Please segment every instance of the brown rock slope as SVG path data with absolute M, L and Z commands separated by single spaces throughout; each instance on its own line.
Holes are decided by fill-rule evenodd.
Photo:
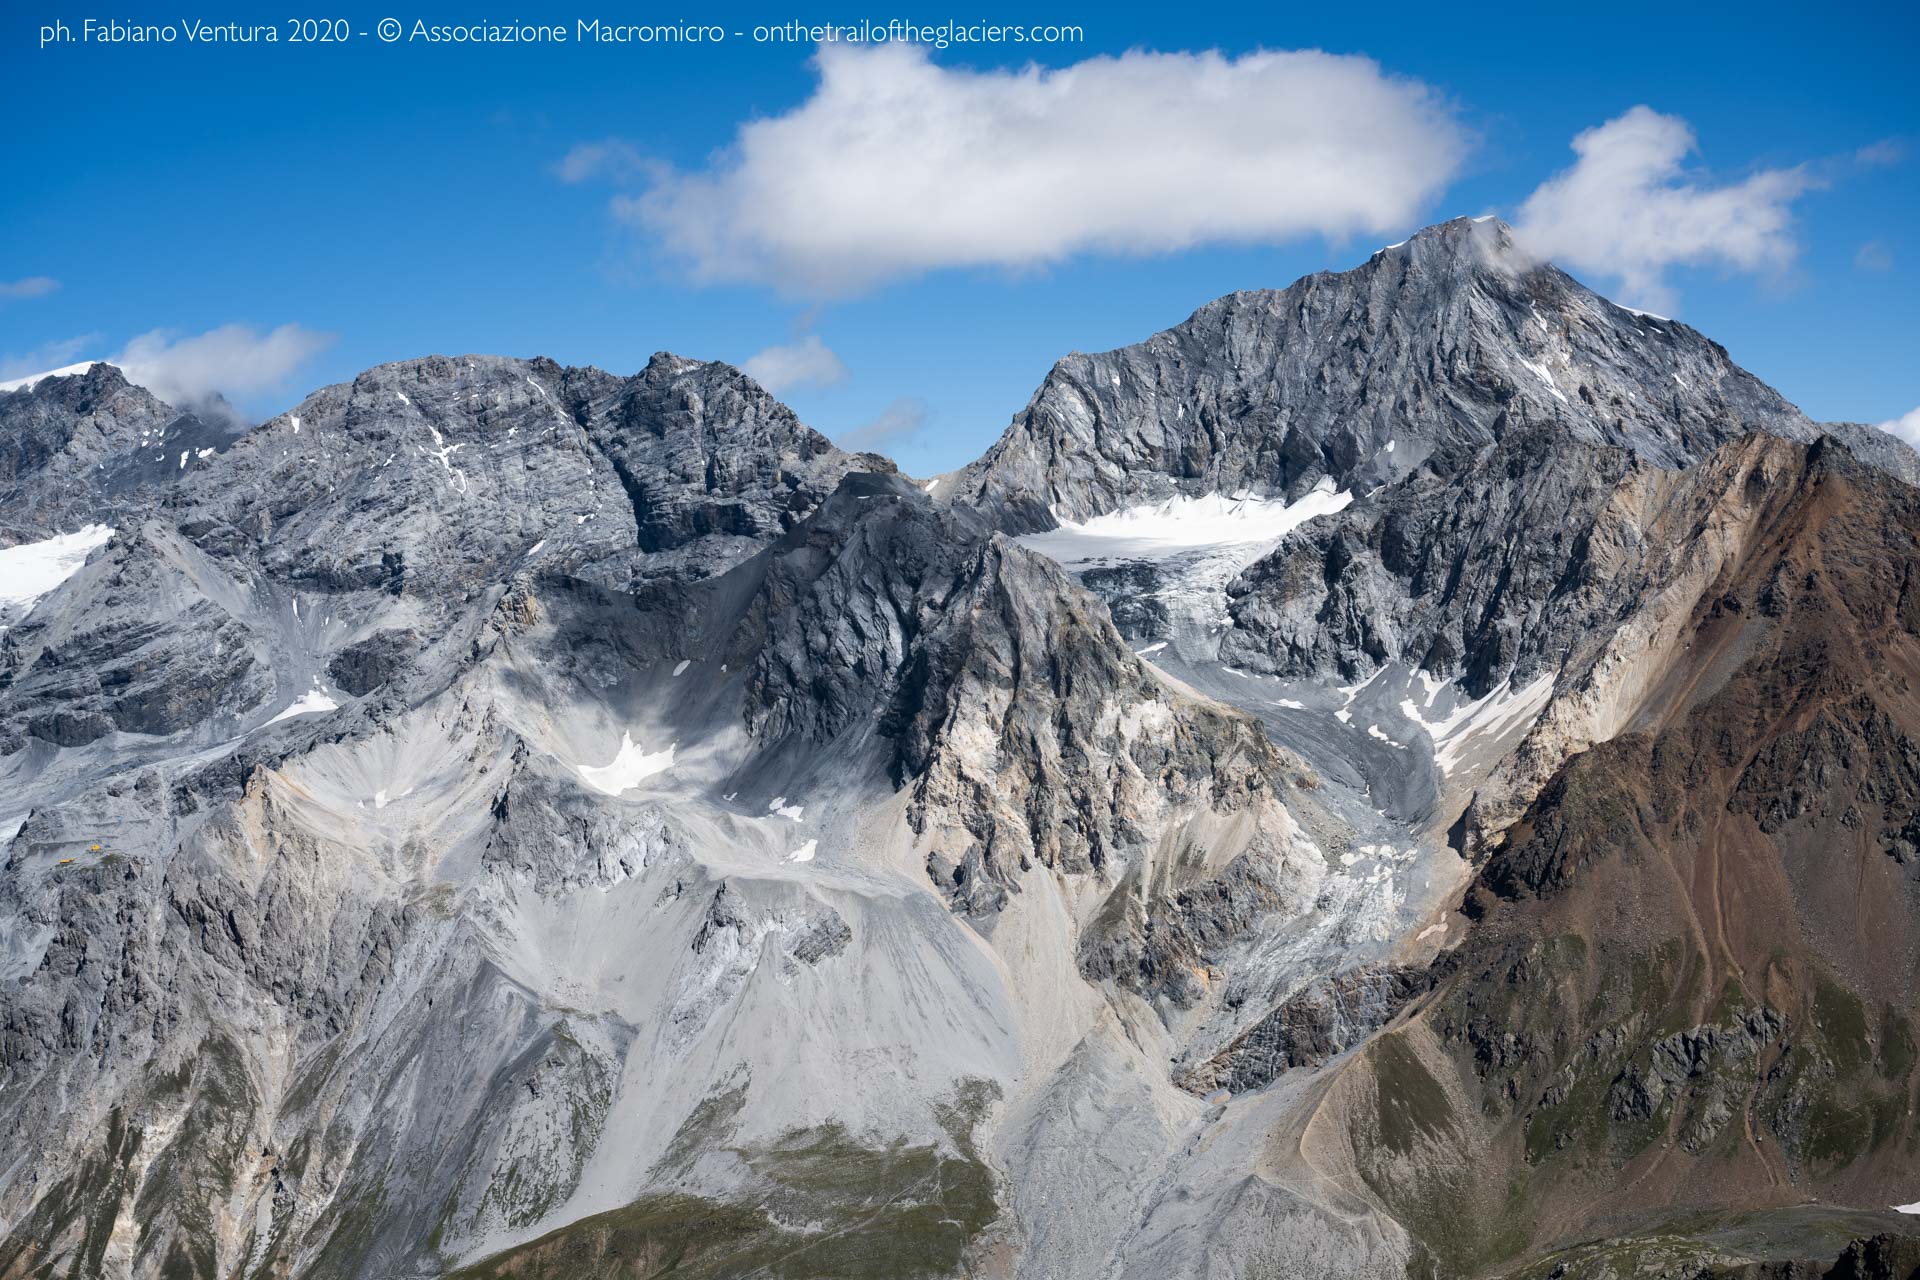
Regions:
M 1876 1210 L 1920 1198 L 1920 1128 L 1914 1117 L 1920 991 L 1920 492 L 1868 470 L 1835 445 L 1770 442 L 1744 496 L 1759 518 L 1691 615 L 1688 636 L 1622 733 L 1573 757 L 1556 773 L 1485 863 L 1464 907 L 1478 922 L 1434 992 L 1353 1060 L 1306 1137 L 1310 1157 L 1352 1170 L 1427 1247 L 1432 1275 L 1494 1274 L 1580 1241 L 1661 1233 L 1710 1240 L 1745 1212 L 1814 1204 Z

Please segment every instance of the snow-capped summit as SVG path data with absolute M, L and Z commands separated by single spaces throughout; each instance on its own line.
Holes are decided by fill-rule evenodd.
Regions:
M 47 379 L 81 375 L 89 371 L 97 364 L 107 363 L 98 361 L 86 361 L 30 375 L 0 382 L 0 393 L 10 392 L 28 389 Z

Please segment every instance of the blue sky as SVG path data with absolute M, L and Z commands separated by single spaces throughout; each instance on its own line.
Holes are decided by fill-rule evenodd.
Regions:
M 791 155 L 845 128 L 812 45 L 442 47 L 358 37 L 342 46 L 37 45 L 42 23 L 80 24 L 82 11 L 16 4 L 0 22 L 5 183 L 0 194 L 0 376 L 136 348 L 221 384 L 256 416 L 375 363 L 436 352 L 491 351 L 634 371 L 657 349 L 742 362 L 771 347 L 826 348 L 825 378 L 781 388 L 804 419 L 838 439 L 863 430 L 918 475 L 965 463 L 994 438 L 1061 354 L 1135 342 L 1220 294 L 1352 265 L 1418 226 L 1460 213 L 1524 215 L 1589 284 L 1659 301 L 1817 417 L 1883 422 L 1920 407 L 1920 76 L 1920 20 L 1911 4 L 1681 15 L 1671 6 L 1606 5 L 1604 15 L 1388 4 L 1247 10 L 1034 2 L 1011 10 L 964 7 L 962 18 L 1082 26 L 1079 43 L 956 47 L 883 65 L 874 49 L 846 50 L 845 80 L 890 94 L 889 142 L 913 155 L 914 128 L 946 132 L 927 147 L 960 160 L 950 187 L 939 164 L 896 191 L 894 165 L 852 176 L 855 212 L 830 212 L 843 189 L 830 147 L 802 162 Z M 572 25 L 595 10 L 346 8 L 351 27 L 507 18 Z M 1153 141 L 1108 138 L 1059 164 L 1080 131 L 1186 87 L 1219 95 L 1190 117 L 1143 107 Z M 701 11 L 731 33 L 769 22 L 947 15 L 819 7 Z M 1622 118 L 1606 149 L 1556 206 L 1528 198 L 1575 163 L 1574 137 Z M 997 71 L 1214 50 L 1224 59 L 1166 58 L 1036 86 Z M 1635 191 L 1633 147 L 1687 146 L 1698 145 Z M 1255 73 L 1247 53 L 1318 49 L 1338 58 Z M 1377 183 L 1340 158 L 1382 134 Z M 181 10 L 127 5 L 121 21 L 179 23 Z M 757 147 L 727 155 L 750 121 L 766 124 Z M 200 11 L 208 21 L 275 21 L 228 9 Z M 1305 102 L 1288 77 L 1329 77 Z M 230 343 L 192 344 L 227 325 Z

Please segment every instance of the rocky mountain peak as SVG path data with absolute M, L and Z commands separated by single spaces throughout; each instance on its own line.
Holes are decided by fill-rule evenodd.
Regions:
M 1313 274 L 1284 289 L 1234 293 L 1202 307 L 1184 322 L 1131 347 L 1061 360 L 997 443 L 949 490 L 1015 531 L 1038 530 L 1135 505 L 1214 493 L 1294 498 L 1327 479 L 1339 489 L 1368 490 L 1413 472 L 1431 459 L 1450 467 L 1519 426 L 1550 423 L 1576 441 L 1621 447 L 1663 468 L 1689 465 L 1723 443 L 1753 429 L 1805 441 L 1821 431 L 1792 404 L 1733 363 L 1724 349 L 1684 324 L 1617 306 L 1551 265 L 1533 262 L 1498 219 L 1460 219 L 1425 229 L 1346 272 Z
M 33 541 L 98 520 L 109 521 L 114 512 L 174 485 L 188 468 L 225 448 L 234 436 L 220 402 L 204 413 L 177 408 L 127 379 L 122 369 L 105 362 L 96 362 L 73 373 L 49 375 L 13 391 L 0 391 L 0 545 Z

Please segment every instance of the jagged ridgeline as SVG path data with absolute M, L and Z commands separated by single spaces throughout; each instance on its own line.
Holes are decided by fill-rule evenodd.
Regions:
M 659 354 L 634 376 L 482 355 L 384 364 L 245 431 L 222 405 L 171 407 L 101 363 L 0 391 L 0 1277 L 866 1277 L 1909 1276 L 1920 1264 L 1920 1155 L 1920 489 L 1920 459 L 1872 428 L 1812 422 L 1687 325 L 1619 308 L 1520 252 L 1499 222 L 1459 220 L 1289 289 L 1230 295 L 1134 348 L 1063 360 L 979 463 L 925 482 L 831 445 L 736 369 Z

